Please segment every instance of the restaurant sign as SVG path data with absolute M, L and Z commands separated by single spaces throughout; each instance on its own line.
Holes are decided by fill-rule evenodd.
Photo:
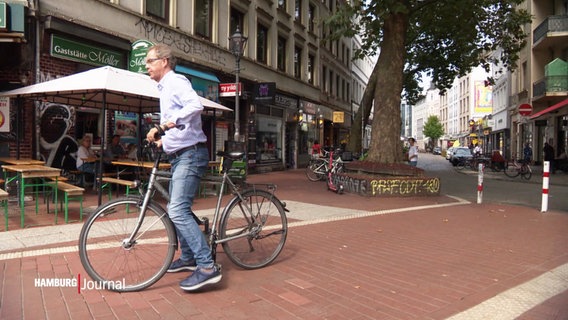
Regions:
M 128 64 L 128 70 L 133 72 L 140 73 L 147 73 L 146 65 L 145 62 L 145 58 L 147 54 L 149 48 L 153 46 L 152 42 L 145 40 L 136 40 L 132 45 L 132 50 L 131 50 Z
M 97 66 L 110 66 L 120 68 L 124 68 L 125 55 L 122 53 L 87 44 L 67 39 L 53 34 L 51 37 L 51 45 L 50 52 L 52 56 L 59 58 L 65 59 Z
M 0 31 L 1 29 L 3 31 L 7 29 L 7 4 L 3 2 L 0 2 Z

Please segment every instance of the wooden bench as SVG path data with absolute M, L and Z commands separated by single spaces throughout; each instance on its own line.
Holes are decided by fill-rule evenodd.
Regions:
M 65 218 L 65 223 L 68 223 L 68 207 L 69 201 L 80 201 L 80 221 L 82 221 L 83 211 L 83 196 L 85 189 L 74 185 L 69 183 L 57 181 L 57 190 L 64 193 L 64 198 L 59 197 L 61 206 L 65 205 L 64 206 Z M 55 218 L 56 225 L 58 217 L 56 213 Z M 55 186 L 55 182 L 51 184 L 53 189 Z M 49 212 L 49 200 L 48 205 L 47 211 Z
M 2 189 L 0 189 L 0 206 L 2 206 L 4 210 L 5 222 L 5 231 L 8 231 L 8 201 L 9 193 Z
M 139 185 L 139 181 L 135 181 L 117 178 L 107 177 L 103 177 L 102 180 L 102 184 L 101 188 L 102 190 L 107 189 L 108 191 L 108 196 L 110 201 L 112 197 L 112 193 L 111 186 L 113 185 L 117 185 L 117 186 L 121 185 L 126 187 L 126 196 L 130 195 L 130 190 L 133 189 L 137 189 Z M 118 190 L 117 193 L 118 195 Z

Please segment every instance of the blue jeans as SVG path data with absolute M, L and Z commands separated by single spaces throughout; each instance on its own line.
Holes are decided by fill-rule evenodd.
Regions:
M 98 162 L 86 162 L 77 168 L 80 171 L 93 174 L 96 174 L 96 167 L 98 164 Z
M 184 152 L 177 157 L 170 157 L 172 176 L 169 189 L 170 195 L 170 201 L 168 205 L 168 213 L 177 230 L 177 234 L 181 249 L 181 259 L 185 261 L 195 259 L 198 266 L 205 268 L 211 268 L 214 264 L 209 246 L 205 237 L 199 226 L 193 217 L 191 209 L 195 195 L 198 191 L 201 178 L 208 167 L 208 151 L 206 147 L 202 146 L 195 149 L 190 149 Z
M 410 160 L 409 165 L 412 166 L 416 167 L 417 165 L 417 161 L 411 161 Z

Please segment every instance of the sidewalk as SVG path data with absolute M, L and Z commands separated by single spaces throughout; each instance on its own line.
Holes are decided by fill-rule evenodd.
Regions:
M 337 195 L 326 190 L 324 183 L 306 181 L 303 169 L 249 176 L 250 182 L 278 184 L 277 196 L 288 204 L 290 225 L 288 238 L 284 251 L 272 265 L 259 270 L 245 271 L 235 266 L 220 252 L 219 261 L 223 266 L 224 280 L 207 291 L 189 294 L 179 289 L 178 284 L 187 274 L 168 274 L 152 287 L 142 292 L 122 294 L 96 290 L 82 290 L 79 295 L 74 287 L 37 288 L 34 284 L 36 278 L 87 278 L 75 248 L 81 223 L 21 229 L 11 224 L 9 232 L 0 232 L 0 319 L 81 319 L 85 318 L 122 319 L 198 318 L 212 319 L 448 319 L 568 319 L 568 215 L 564 212 L 540 213 L 532 208 L 487 204 L 477 205 L 451 196 L 404 198 L 365 198 L 351 194 Z M 199 215 L 208 215 L 215 202 L 213 198 L 199 198 L 194 206 Z M 36 221 L 47 224 L 53 223 L 53 216 L 40 213 Z M 85 206 L 95 206 L 96 194 L 88 194 Z

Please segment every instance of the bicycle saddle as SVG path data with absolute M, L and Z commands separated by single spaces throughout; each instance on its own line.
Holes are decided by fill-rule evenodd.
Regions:
M 233 160 L 237 160 L 242 159 L 245 153 L 241 151 L 225 152 L 227 151 L 217 151 L 216 155 L 222 157 L 228 158 Z

